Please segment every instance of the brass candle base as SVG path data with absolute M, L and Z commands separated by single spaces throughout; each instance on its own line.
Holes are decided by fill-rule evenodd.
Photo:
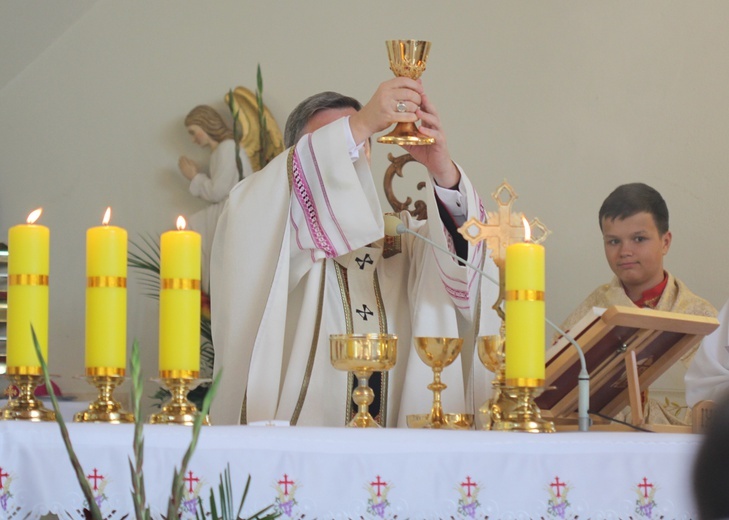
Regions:
M 20 372 L 34 372 L 33 367 L 13 367 L 8 369 L 7 376 L 10 380 L 19 390 L 19 395 L 9 400 L 7 404 L 0 412 L 0 418 L 4 420 L 23 420 L 36 422 L 55 421 L 56 415 L 54 411 L 47 409 L 39 399 L 34 396 L 35 389 L 43 382 L 43 374 L 23 373 Z M 13 374 L 12 371 L 18 371 Z
M 512 413 L 516 406 L 516 400 L 508 395 L 504 390 L 504 385 L 503 380 L 497 378 L 492 381 L 492 396 L 479 408 L 478 413 L 482 430 L 491 430 L 498 429 L 494 426 L 504 421 L 504 417 Z
M 500 431 L 517 431 L 533 433 L 554 433 L 556 430 L 553 422 L 543 419 L 541 415 L 541 411 L 533 400 L 544 392 L 544 387 L 517 386 L 503 386 L 502 391 L 508 398 L 513 400 L 515 404 L 513 408 L 505 412 L 499 421 L 492 422 L 490 429 Z
M 90 404 L 87 410 L 77 413 L 74 417 L 74 422 L 100 422 L 117 424 L 122 423 L 130 423 L 134 422 L 134 417 L 132 413 L 124 410 L 121 404 L 113 398 L 113 392 L 115 388 L 124 382 L 124 370 L 118 369 L 119 370 L 105 371 L 107 374 L 89 374 L 88 369 L 86 378 L 88 382 L 97 388 L 98 396 L 96 400 Z
M 187 399 L 187 394 L 202 381 L 196 377 L 191 377 L 184 376 L 180 377 L 161 377 L 162 384 L 171 392 L 171 397 L 169 401 L 163 405 L 159 413 L 151 415 L 148 420 L 148 424 L 172 424 L 192 426 L 200 413 L 195 404 Z M 211 425 L 209 416 L 204 416 L 202 423 L 205 425 Z

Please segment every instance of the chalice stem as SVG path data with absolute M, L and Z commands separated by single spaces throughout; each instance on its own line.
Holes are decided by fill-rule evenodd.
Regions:
M 444 424 L 441 397 L 441 392 L 448 386 L 441 382 L 440 371 L 442 370 L 433 368 L 434 375 L 433 382 L 427 387 L 433 391 L 433 403 L 430 415 L 430 422 L 432 426 L 439 427 Z

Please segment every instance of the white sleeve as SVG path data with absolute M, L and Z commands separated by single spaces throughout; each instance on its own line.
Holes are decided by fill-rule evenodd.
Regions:
M 456 189 L 449 189 L 438 186 L 435 182 L 433 183 L 437 196 L 449 212 L 458 226 L 460 226 L 467 220 L 468 208 L 467 198 L 464 192 L 464 185 L 462 176 Z
M 689 406 L 693 406 L 701 400 L 717 400 L 729 391 L 729 300 L 721 310 L 718 317 L 720 324 L 719 328 L 704 338 L 689 366 L 685 376 L 686 392 L 686 401 Z

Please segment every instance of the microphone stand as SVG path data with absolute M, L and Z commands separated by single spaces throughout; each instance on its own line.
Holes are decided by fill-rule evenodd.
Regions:
M 545 318 L 546 323 L 552 327 L 555 331 L 564 337 L 576 348 L 580 360 L 581 370 L 578 376 L 578 430 L 583 432 L 588 431 L 592 422 L 589 416 L 589 402 L 590 392 L 589 387 L 590 377 L 586 367 L 586 362 L 583 350 L 573 337 L 556 325 L 549 319 Z M 385 219 L 397 219 L 398 223 L 393 230 L 392 227 L 393 222 L 386 222 L 386 234 L 393 235 L 392 230 L 396 235 L 407 234 L 415 236 L 449 256 L 469 267 L 488 280 L 498 286 L 500 285 L 499 281 L 495 279 L 480 268 L 469 262 L 459 257 L 450 251 L 416 232 L 409 229 L 396 217 L 386 214 Z

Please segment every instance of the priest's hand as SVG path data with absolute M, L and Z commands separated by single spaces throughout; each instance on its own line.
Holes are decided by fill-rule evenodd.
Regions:
M 435 143 L 431 145 L 408 145 L 403 147 L 414 159 L 426 167 L 438 185 L 445 188 L 451 188 L 457 186 L 460 180 L 460 173 L 451 158 L 447 145 L 446 136 L 436 109 L 424 92 L 421 96 L 421 104 L 415 114 L 421 121 L 420 131 L 424 134 L 435 139 Z
M 178 161 L 178 165 L 181 172 L 188 180 L 192 180 L 198 172 L 198 168 L 196 163 L 191 159 L 184 156 L 181 156 Z
M 394 124 L 400 122 L 416 122 L 418 118 L 417 111 L 421 103 L 421 97 L 423 90 L 421 83 L 412 79 L 403 77 L 397 77 L 380 84 L 370 100 L 360 111 L 350 117 L 350 126 L 355 143 L 362 143 L 374 134 L 382 131 Z M 397 109 L 400 104 L 400 111 Z

